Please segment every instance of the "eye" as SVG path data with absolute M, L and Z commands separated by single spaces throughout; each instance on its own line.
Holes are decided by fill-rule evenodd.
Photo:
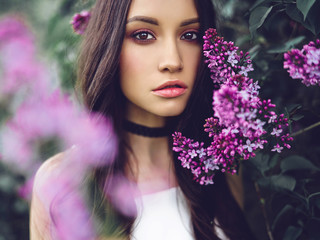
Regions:
M 184 33 L 181 37 L 181 40 L 194 41 L 198 40 L 198 32 L 192 31 Z
M 134 32 L 131 36 L 134 40 L 143 41 L 145 41 L 154 40 L 155 38 L 152 33 L 151 33 L 147 31 L 140 31 L 138 32 Z

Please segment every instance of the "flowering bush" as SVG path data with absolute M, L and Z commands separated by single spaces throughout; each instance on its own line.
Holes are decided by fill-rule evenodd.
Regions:
M 307 86 L 316 85 L 320 85 L 320 38 L 314 42 L 312 41 L 308 44 L 303 46 L 302 50 L 297 49 L 293 49 L 284 54 L 285 61 L 284 62 L 284 68 L 289 70 L 288 71 L 292 79 L 301 79 L 303 84 Z
M 213 106 L 214 116 L 206 120 L 204 132 L 207 132 L 212 141 L 210 146 L 204 148 L 204 143 L 200 143 L 188 138 L 183 137 L 181 133 L 175 133 L 174 136 L 173 150 L 180 153 L 178 158 L 181 162 L 183 167 L 190 169 L 194 176 L 195 180 L 201 184 L 212 184 L 215 172 L 219 170 L 223 172 L 227 171 L 233 174 L 237 172 L 240 160 L 246 160 L 255 156 L 255 151 L 263 148 L 269 142 L 274 144 L 271 150 L 279 153 L 285 148 L 290 148 L 289 142 L 293 140 L 285 130 L 288 125 L 288 121 L 283 114 L 277 115 L 272 109 L 276 106 L 269 100 L 261 100 L 259 97 L 259 87 L 258 83 L 247 77 L 249 72 L 253 70 L 251 61 L 249 55 L 242 52 L 237 54 L 238 49 L 233 42 L 226 42 L 223 38 L 218 36 L 215 29 L 208 29 L 204 37 L 203 53 L 206 58 L 206 62 L 212 74 L 211 77 L 214 83 L 218 84 L 220 88 L 213 92 Z M 273 140 L 266 140 L 269 138 Z

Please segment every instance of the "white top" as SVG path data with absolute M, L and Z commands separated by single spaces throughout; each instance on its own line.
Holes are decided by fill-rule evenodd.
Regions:
M 132 230 L 132 236 L 131 240 L 194 240 L 190 212 L 186 202 L 186 200 L 180 188 L 175 187 L 162 191 L 141 196 L 135 199 L 138 212 L 138 215 L 134 223 Z M 221 229 L 216 229 L 219 238 L 227 240 Z

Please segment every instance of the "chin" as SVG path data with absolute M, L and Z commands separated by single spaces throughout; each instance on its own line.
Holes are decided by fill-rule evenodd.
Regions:
M 175 117 L 181 115 L 185 108 L 185 106 L 174 106 L 172 107 L 171 107 L 164 109 L 161 111 L 159 111 L 157 115 L 164 117 Z

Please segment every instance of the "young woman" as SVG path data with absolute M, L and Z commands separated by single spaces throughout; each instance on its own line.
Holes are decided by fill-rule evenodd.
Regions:
M 241 189 L 237 189 L 238 184 L 221 174 L 216 176 L 214 185 L 201 186 L 193 181 L 191 173 L 182 167 L 172 149 L 171 132 L 180 131 L 185 135 L 201 141 L 209 141 L 203 130 L 204 119 L 212 115 L 211 105 L 213 86 L 210 80 L 209 73 L 202 58 L 202 36 L 207 28 L 215 26 L 215 14 L 211 0 L 98 0 L 91 13 L 92 17 L 85 33 L 79 63 L 78 85 L 82 93 L 85 104 L 91 111 L 103 113 L 113 120 L 114 128 L 119 140 L 118 155 L 116 161 L 106 168 L 96 169 L 93 181 L 94 189 L 109 190 L 112 177 L 119 174 L 136 183 L 141 196 L 136 199 L 138 214 L 136 218 L 127 217 L 111 206 L 113 214 L 118 220 L 120 229 L 126 238 L 139 240 L 150 239 L 195 239 L 199 240 L 214 239 L 253 239 L 239 206 L 241 202 Z M 37 183 L 54 168 L 58 168 L 63 155 L 60 154 L 46 162 L 40 169 L 36 177 L 31 212 L 31 239 L 51 239 L 48 227 L 51 223 L 49 217 L 43 217 L 43 208 L 37 192 Z M 93 190 L 94 206 L 94 214 L 98 215 L 110 206 L 108 197 L 103 195 L 99 199 L 97 191 Z M 229 185 L 233 189 L 234 197 L 229 189 Z M 238 203 L 234 200 L 237 195 Z

